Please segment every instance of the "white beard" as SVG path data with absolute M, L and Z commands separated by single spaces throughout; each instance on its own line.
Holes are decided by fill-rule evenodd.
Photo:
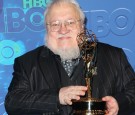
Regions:
M 47 43 L 49 41 L 46 40 L 46 46 L 55 54 L 59 55 L 61 59 L 61 60 L 65 61 L 63 60 L 70 60 L 78 58 L 80 55 L 80 51 L 78 46 L 76 46 L 68 48 L 63 48 L 65 49 L 58 47 L 60 48 L 55 48 L 51 45 Z
M 80 55 L 79 47 L 72 47 L 74 48 L 62 49 L 60 48 L 54 51 L 54 53 L 59 54 L 57 55 L 61 55 L 60 56 L 63 61 L 66 60 L 70 60 L 78 58 Z

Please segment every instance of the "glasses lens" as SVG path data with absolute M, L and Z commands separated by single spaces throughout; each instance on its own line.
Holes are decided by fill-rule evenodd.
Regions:
M 51 31 L 58 31 L 60 28 L 60 22 L 58 21 L 53 21 L 55 22 L 51 22 L 50 25 Z
M 77 21 L 72 19 L 73 20 L 67 20 L 65 23 L 67 28 L 72 29 L 76 29 Z

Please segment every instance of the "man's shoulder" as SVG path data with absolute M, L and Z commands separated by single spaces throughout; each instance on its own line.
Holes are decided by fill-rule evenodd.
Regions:
M 98 42 L 97 45 L 98 43 L 98 47 L 99 49 L 110 50 L 122 50 L 122 48 L 120 48 L 116 46 L 115 46 L 105 43 Z
M 98 43 L 97 47 L 97 51 L 99 56 L 100 57 L 104 55 L 106 57 L 111 57 L 109 56 L 113 57 L 112 56 L 116 58 L 120 58 L 121 56 L 125 56 L 124 50 L 122 48 L 108 44 L 104 43 Z
M 38 47 L 30 51 L 29 51 L 22 55 L 16 58 L 19 59 L 26 59 L 24 60 L 28 59 L 32 59 L 31 60 L 38 57 L 38 55 L 39 57 L 42 51 L 48 49 L 44 46 L 39 46 L 41 47 Z

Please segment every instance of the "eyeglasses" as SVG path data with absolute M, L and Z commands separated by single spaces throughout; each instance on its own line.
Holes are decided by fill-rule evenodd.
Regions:
M 71 19 L 69 20 L 65 20 L 64 23 L 64 27 L 65 25 L 66 29 L 70 29 L 75 30 L 77 27 L 77 23 L 82 20 L 78 19 L 80 20 Z M 55 32 L 59 31 L 62 25 L 62 22 L 60 21 L 53 21 L 48 23 L 45 25 L 49 25 L 51 30 L 51 31 Z

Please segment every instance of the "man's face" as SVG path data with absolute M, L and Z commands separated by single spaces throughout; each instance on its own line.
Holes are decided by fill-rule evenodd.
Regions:
M 53 52 L 57 54 L 58 51 L 57 50 L 67 51 L 68 52 L 69 50 L 76 49 L 78 48 L 78 44 L 76 39 L 78 34 L 79 34 L 82 28 L 82 24 L 80 20 L 80 18 L 77 13 L 74 7 L 69 4 L 63 4 L 61 5 L 53 6 L 51 10 L 47 19 L 47 23 L 49 23 L 49 25 L 47 25 L 47 35 L 46 37 L 47 41 L 47 45 Z M 61 23 L 60 28 L 56 30 L 58 31 L 52 29 L 51 26 L 55 26 L 57 23 Z M 76 21 L 75 24 L 74 28 L 70 28 L 70 26 L 68 26 L 68 23 L 72 23 L 72 21 Z

